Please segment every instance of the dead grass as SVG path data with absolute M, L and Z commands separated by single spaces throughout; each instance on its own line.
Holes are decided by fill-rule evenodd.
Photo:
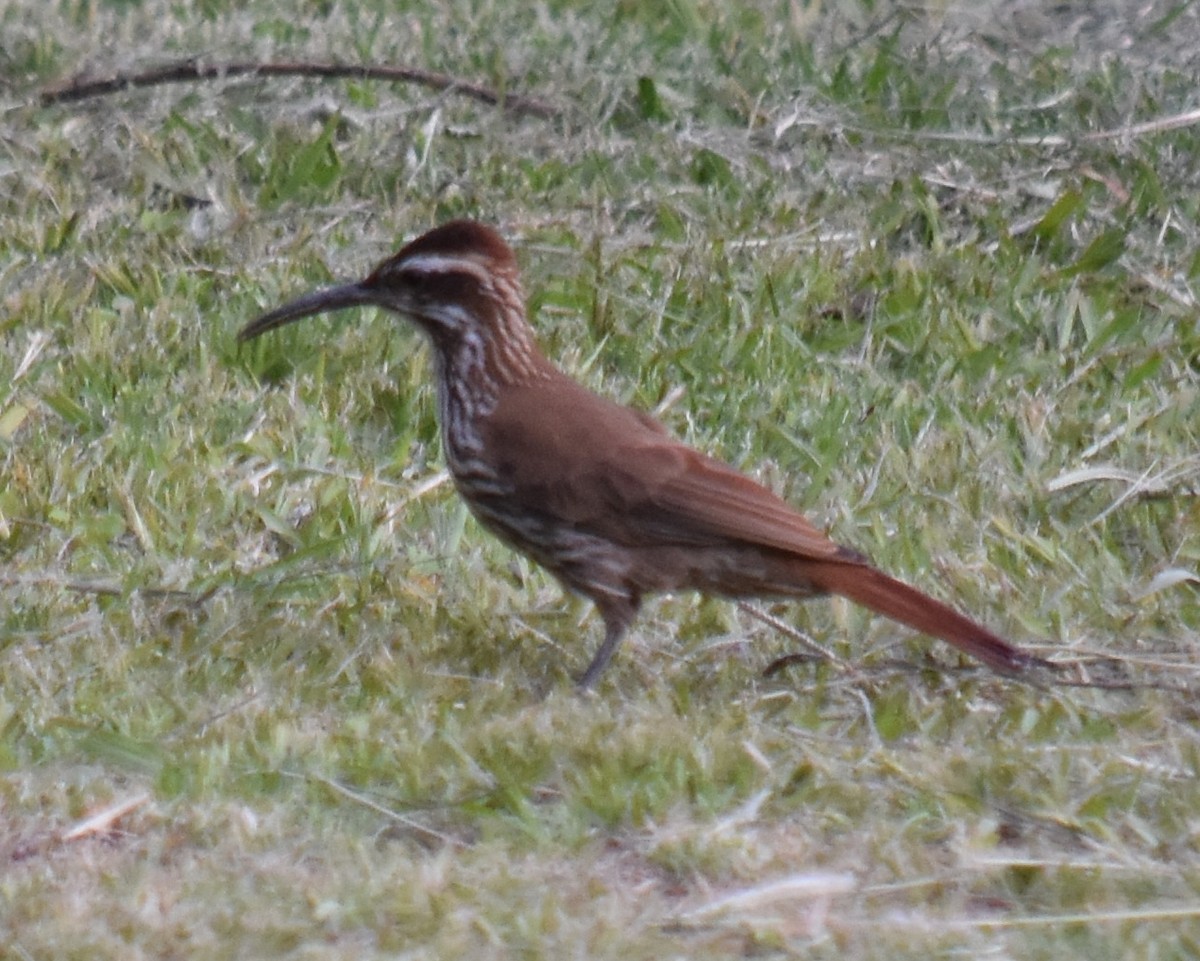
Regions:
M 485 1 L 399 11 L 353 3 L 266 8 L 16 4 L 2 13 L 0 366 L 0 957 L 838 957 L 1188 957 L 1200 952 L 1197 690 L 1200 401 L 1195 93 L 1199 14 L 1188 3 L 1071 5 L 625 4 L 603 14 L 560 2 L 520 9 Z M 537 326 L 551 355 L 597 390 L 660 413 L 676 432 L 757 474 L 849 543 L 1107 688 L 1018 685 L 957 663 L 951 653 L 839 602 L 769 608 L 836 658 L 762 670 L 804 644 L 730 604 L 669 597 L 651 606 L 595 698 L 579 699 L 568 686 L 597 639 L 596 619 L 476 528 L 444 482 L 424 346 L 403 324 L 369 314 L 298 327 L 240 354 L 232 335 L 256 311 L 331 277 L 354 277 L 418 230 L 457 214 L 494 220 L 519 247 Z M 188 57 L 399 64 L 554 103 L 561 115 L 517 117 L 448 91 L 357 80 L 237 78 L 119 92 L 73 105 L 39 106 L 38 91 L 75 74 L 131 73 Z

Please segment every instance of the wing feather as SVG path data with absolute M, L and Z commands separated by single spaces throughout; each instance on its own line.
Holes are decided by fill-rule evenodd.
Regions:
M 609 468 L 608 499 L 610 510 L 637 520 L 640 531 L 652 530 L 656 536 L 675 543 L 714 546 L 735 541 L 773 548 L 815 559 L 844 558 L 845 550 L 822 533 L 794 508 L 758 483 L 725 464 L 676 442 L 662 440 L 629 451 Z
M 833 542 L 785 501 L 737 470 L 670 437 L 653 418 L 603 399 L 563 377 L 558 386 L 563 402 L 548 407 L 542 394 L 532 391 L 511 391 L 489 421 L 492 449 L 509 452 L 496 467 L 512 488 L 510 497 L 530 514 L 541 515 L 546 523 L 563 523 L 631 547 L 651 542 L 710 548 L 739 542 L 785 551 L 810 559 L 861 560 L 860 555 Z

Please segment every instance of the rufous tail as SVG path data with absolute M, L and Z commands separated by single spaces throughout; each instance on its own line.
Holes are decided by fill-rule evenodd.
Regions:
M 1050 663 L 1013 645 L 988 629 L 928 595 L 865 564 L 826 564 L 814 564 L 806 576 L 829 593 L 838 594 L 922 633 L 944 640 L 995 669 L 1007 673 L 1019 673 L 1035 667 L 1051 667 Z

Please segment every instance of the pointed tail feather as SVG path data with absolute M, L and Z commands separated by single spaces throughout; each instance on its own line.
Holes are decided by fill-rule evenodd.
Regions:
M 867 565 L 825 563 L 813 565 L 809 577 L 825 591 L 840 595 L 918 631 L 944 640 L 995 669 L 1007 673 L 1019 673 L 1035 667 L 1051 667 L 1050 663 L 1011 644 L 986 628 L 928 595 Z

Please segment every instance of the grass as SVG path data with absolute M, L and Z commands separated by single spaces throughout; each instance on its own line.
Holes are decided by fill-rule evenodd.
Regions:
M 957 8 L 882 4 L 575 4 L 311 5 L 19 3 L 3 10 L 0 211 L 0 957 L 46 957 L 1010 957 L 1181 958 L 1200 952 L 1200 757 L 1195 706 L 1200 628 L 1200 357 L 1197 127 L 1153 124 L 1194 108 L 1197 8 L 1187 3 Z M 597 618 L 477 528 L 442 477 L 427 349 L 404 323 L 368 312 L 298 325 L 239 351 L 233 334 L 258 311 L 333 278 L 354 278 L 419 230 L 459 214 L 494 221 L 516 245 L 545 349 L 592 388 L 659 413 L 674 432 L 756 474 L 847 543 L 1047 655 L 1135 685 L 1128 691 L 1024 686 L 960 664 L 953 652 L 837 601 L 767 608 L 847 661 L 762 671 L 797 643 L 730 604 L 681 596 L 652 603 L 593 699 L 570 688 L 600 638 Z M 275 78 L 166 86 L 41 107 L 36 92 L 78 71 L 136 70 L 190 55 L 409 64 L 554 102 L 557 118 L 523 117 L 413 85 Z

